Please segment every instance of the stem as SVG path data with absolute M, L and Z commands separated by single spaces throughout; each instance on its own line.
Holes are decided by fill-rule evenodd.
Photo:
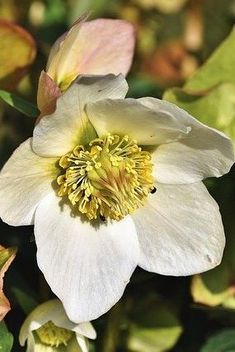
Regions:
M 108 315 L 104 332 L 99 352 L 116 352 L 118 345 L 119 338 L 120 332 L 120 328 L 123 314 L 123 310 L 124 306 L 122 302 L 118 302 L 110 311 Z

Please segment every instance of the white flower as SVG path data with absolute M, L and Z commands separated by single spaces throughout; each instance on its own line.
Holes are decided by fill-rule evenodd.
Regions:
M 45 302 L 32 311 L 23 324 L 20 333 L 19 338 L 21 346 L 24 346 L 27 342 L 27 352 L 88 352 L 88 342 L 87 338 L 94 339 L 96 338 L 96 333 L 90 322 L 82 323 L 77 325 L 69 320 L 60 301 L 56 299 Z
M 225 241 L 223 227 L 218 207 L 201 181 L 204 177 L 214 176 L 218 177 L 229 171 L 234 159 L 232 143 L 225 135 L 200 123 L 183 110 L 168 102 L 152 98 L 124 99 L 128 88 L 126 81 L 122 76 L 107 75 L 103 77 L 83 76 L 58 99 L 56 111 L 49 116 L 45 116 L 36 126 L 32 137 L 19 146 L 2 170 L 0 178 L 0 214 L 3 220 L 12 225 L 35 225 L 38 264 L 51 288 L 62 302 L 70 319 L 75 322 L 92 320 L 104 313 L 120 299 L 132 273 L 138 265 L 149 271 L 167 275 L 188 275 L 208 270 L 220 263 Z

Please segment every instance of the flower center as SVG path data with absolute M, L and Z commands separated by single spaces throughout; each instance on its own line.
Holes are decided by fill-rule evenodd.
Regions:
M 63 344 L 64 345 L 66 346 L 69 341 L 72 337 L 73 336 L 73 332 L 69 330 L 62 328 L 58 327 L 51 321 L 49 321 L 39 328 L 39 329 L 35 330 L 41 342 L 45 344 L 53 347 L 57 347 Z
M 57 178 L 57 182 L 60 187 L 58 193 L 59 196 L 67 196 L 73 206 L 77 206 L 78 210 L 82 213 L 86 215 L 89 220 L 96 219 L 99 215 L 102 220 L 109 218 L 116 220 L 120 220 L 137 209 L 142 206 L 149 193 L 154 190 L 153 182 L 151 157 L 150 153 L 144 151 L 137 145 L 136 141 L 132 140 L 127 136 L 121 137 L 109 134 L 103 138 L 99 138 L 92 141 L 87 149 L 79 145 L 71 152 L 60 158 L 59 164 L 65 172 Z

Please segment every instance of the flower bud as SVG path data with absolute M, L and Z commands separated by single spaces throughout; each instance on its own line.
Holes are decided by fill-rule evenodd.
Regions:
M 47 64 L 46 71 L 42 71 L 39 81 L 38 92 L 38 106 L 41 111 L 49 108 L 49 112 L 53 111 L 55 106 L 55 101 L 71 84 L 80 74 L 104 75 L 109 73 L 126 75 L 130 68 L 133 56 L 135 39 L 134 29 L 132 25 L 123 20 L 99 19 L 87 22 L 83 19 L 80 19 L 72 26 L 70 30 L 62 35 L 54 44 L 51 50 Z

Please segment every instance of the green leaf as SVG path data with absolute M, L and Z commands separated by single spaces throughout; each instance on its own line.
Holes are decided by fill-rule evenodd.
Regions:
M 0 325 L 0 352 L 10 352 L 12 348 L 13 344 L 13 336 L 8 330 L 4 322 L 1 322 Z
M 38 305 L 38 303 L 34 297 L 33 292 L 31 292 L 25 288 L 23 290 L 18 287 L 13 287 L 12 290 L 16 300 L 25 313 L 26 314 L 28 314 L 35 309 Z
M 193 75 L 186 83 L 183 88 L 171 88 L 165 92 L 163 98 L 179 106 L 187 111 L 202 122 L 212 127 L 220 130 L 227 134 L 235 143 L 235 54 L 235 29 L 233 29 L 229 36 L 225 40 L 215 51 L 211 56 Z
M 55 25 L 55 23 L 63 23 L 64 20 L 66 15 L 67 5 L 65 1 L 61 0 L 50 0 L 46 2 L 46 12 L 44 18 L 44 23 L 42 24 L 47 25 L 51 24 Z
M 179 337 L 182 332 L 182 328 L 175 311 L 167 302 L 159 299 L 155 296 L 149 296 L 143 301 L 138 303 L 138 307 L 136 307 L 132 313 L 130 328 L 130 334 L 128 342 L 128 347 L 131 351 L 142 352 L 163 352 L 173 347 L 176 343 Z
M 3 90 L 0 90 L 0 98 L 5 102 L 27 116 L 37 118 L 35 117 L 39 116 L 39 111 L 36 106 L 28 102 L 14 94 Z
M 219 267 L 211 271 L 204 273 L 200 275 L 196 275 L 192 278 L 191 289 L 192 297 L 196 303 L 201 303 L 210 307 L 215 307 L 221 305 L 231 309 L 235 307 L 234 290 L 230 287 L 231 277 L 229 268 L 224 261 Z
M 104 9 L 108 7 L 110 11 L 111 10 L 113 6 L 114 4 L 115 6 L 115 0 L 81 0 L 77 1 L 71 2 L 72 6 L 70 8 L 69 15 L 68 13 L 69 21 L 71 24 L 73 23 L 81 16 L 85 13 L 89 13 L 89 18 L 96 18 L 100 15 L 103 14 Z
M 12 273 L 11 277 L 11 281 L 9 283 L 10 291 L 13 297 L 15 302 L 17 302 L 27 316 L 32 311 L 39 305 L 38 298 L 38 291 L 37 293 L 29 282 L 28 282 L 23 274 L 16 270 Z
M 229 82 L 235 84 L 235 54 L 234 56 L 235 48 L 235 30 L 234 28 L 230 34 L 214 52 L 210 57 L 203 65 L 203 66 L 194 73 L 192 77 L 188 80 L 184 86 L 185 90 L 189 91 L 189 90 L 198 92 L 199 91 L 204 91 L 224 82 Z
M 148 96 L 156 96 L 160 97 L 162 95 L 163 91 L 161 87 L 156 85 L 156 81 L 153 80 L 143 75 L 136 75 L 128 78 L 129 89 L 128 93 L 128 97 L 141 98 L 139 97 Z
M 201 352 L 234 352 L 235 350 L 235 329 L 227 329 L 222 331 L 221 331 L 208 339 L 206 343 L 200 351 Z
M 166 91 L 163 98 L 177 105 L 187 111 L 202 122 L 211 127 L 221 130 L 225 133 L 231 138 L 235 141 L 235 84 L 229 83 L 222 83 L 210 91 L 206 94 L 202 96 L 191 95 L 182 89 L 178 88 L 174 88 Z

